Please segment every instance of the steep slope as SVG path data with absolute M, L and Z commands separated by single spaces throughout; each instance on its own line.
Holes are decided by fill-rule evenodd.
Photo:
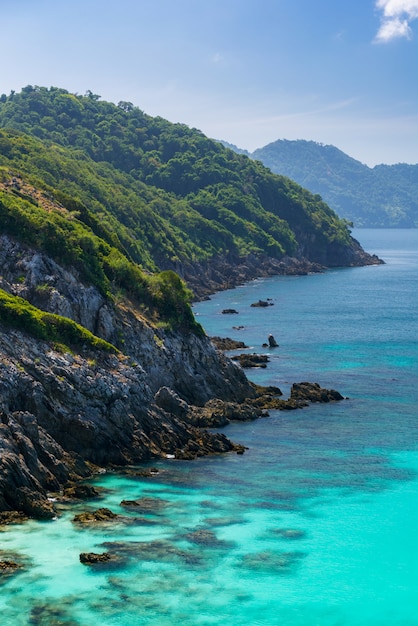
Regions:
M 98 235 L 98 223 L 119 240 L 121 250 L 146 269 L 173 269 L 186 279 L 193 288 L 199 289 L 199 275 L 214 273 L 220 288 L 231 270 L 242 267 L 246 278 L 261 274 L 264 266 L 279 271 L 281 261 L 294 258 L 307 264 L 314 263 L 330 266 L 361 264 L 374 261 L 367 258 L 351 238 L 348 228 L 324 202 L 285 177 L 273 175 L 267 168 L 208 139 L 199 131 L 158 118 L 151 118 L 130 103 L 122 102 L 115 106 L 90 93 L 85 96 L 75 96 L 61 89 L 28 86 L 21 93 L 0 97 L 0 126 L 20 131 L 24 136 L 3 136 L 3 163 L 7 168 L 16 167 L 27 176 L 41 174 L 43 181 L 67 196 L 62 202 L 70 210 L 68 198 L 77 199 L 89 210 L 89 225 Z M 31 147 L 22 147 L 30 153 L 17 155 L 19 141 L 25 144 L 29 134 L 33 137 Z M 78 219 L 85 220 L 85 207 Z M 237 280 L 243 279 L 237 270 Z
M 241 404 L 258 394 L 239 366 L 217 351 L 193 316 L 190 304 L 193 294 L 173 269 L 182 274 L 198 295 L 267 272 L 304 271 L 326 265 L 351 265 L 379 262 L 351 239 L 348 228 L 323 202 L 288 179 L 273 175 L 268 169 L 209 140 L 197 131 L 146 116 L 127 102 L 114 106 L 90 94 L 80 97 L 58 89 L 29 88 L 0 100 L 0 239 L 0 511 L 19 510 L 38 517 L 55 515 L 47 494 L 91 474 L 98 466 L 121 465 L 170 454 L 182 458 L 241 449 L 223 436 L 196 428 L 195 412 L 214 400 Z M 245 407 L 244 418 L 255 418 L 258 409 Z
M 334 146 L 320 144 L 312 141 L 296 140 L 298 141 L 279 140 L 253 152 L 251 157 L 262 162 L 274 172 L 288 176 L 314 193 L 318 194 L 342 217 L 354 223 L 356 227 L 390 228 L 395 227 L 418 227 L 418 165 L 399 164 L 395 165 L 379 165 L 371 168 L 350 157 Z
M 222 435 L 210 434 L 194 427 L 187 417 L 190 405 L 203 405 L 212 398 L 241 402 L 255 393 L 242 371 L 215 349 L 209 339 L 196 329 L 168 329 L 147 319 L 135 304 L 121 294 L 116 298 L 101 293 L 94 285 L 83 283 L 76 269 L 64 268 L 39 249 L 34 249 L 3 234 L 0 238 L 0 511 L 17 510 L 39 517 L 51 517 L 55 511 L 47 496 L 49 491 L 58 491 L 71 482 L 90 475 L 99 466 L 122 465 L 169 454 L 187 458 L 212 452 L 224 452 L 238 448 Z M 155 398 L 161 387 L 168 388 L 171 405 L 165 406 Z

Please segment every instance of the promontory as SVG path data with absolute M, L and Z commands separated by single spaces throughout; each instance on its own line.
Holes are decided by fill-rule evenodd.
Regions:
M 0 100 L 0 511 L 19 511 L 37 517 L 52 517 L 55 512 L 49 496 L 107 466 L 116 467 L 169 455 L 188 459 L 203 454 L 243 450 L 223 435 L 207 431 L 190 418 L 194 408 L 216 401 L 241 405 L 258 394 L 241 367 L 217 350 L 193 316 L 191 301 L 258 276 L 319 271 L 332 267 L 372 264 L 380 261 L 363 251 L 346 224 L 321 200 L 285 177 L 275 175 L 262 164 L 235 153 L 194 129 L 149 116 L 129 102 L 109 103 L 89 91 L 84 97 L 59 88 L 29 86 Z

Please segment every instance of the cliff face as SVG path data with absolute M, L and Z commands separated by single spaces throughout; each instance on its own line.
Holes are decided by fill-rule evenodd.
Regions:
M 91 475 L 93 466 L 119 465 L 172 454 L 202 454 L 232 450 L 235 446 L 223 436 L 206 433 L 190 425 L 179 410 L 163 410 L 154 400 L 160 387 L 167 387 L 185 403 L 202 405 L 212 398 L 241 402 L 254 393 L 242 370 L 216 350 L 207 337 L 189 333 L 166 331 L 154 327 L 125 301 L 117 305 L 105 300 L 95 288 L 81 284 L 75 273 L 65 270 L 45 255 L 25 247 L 3 235 L 0 239 L 0 287 L 10 293 L 21 296 L 43 310 L 69 317 L 123 350 L 123 354 L 113 355 L 85 350 L 75 354 L 6 327 L 0 327 L 0 510 L 21 510 L 35 516 L 53 516 L 53 507 L 47 498 L 47 491 L 59 491 L 67 482 Z
M 331 267 L 356 267 L 381 264 L 381 259 L 364 251 L 358 241 L 351 237 L 349 246 L 337 243 L 322 245 L 317 235 L 300 233 L 297 256 L 285 256 L 279 260 L 265 255 L 255 254 L 250 254 L 245 257 L 224 256 L 212 259 L 205 263 L 184 264 L 176 263 L 169 267 L 175 271 L 184 279 L 193 291 L 197 299 L 207 296 L 214 292 L 232 288 L 256 278 L 281 275 L 301 275 L 309 273 L 321 272 Z
M 199 455 L 238 449 L 225 436 L 200 431 L 187 408 L 199 407 L 214 399 L 238 403 L 254 396 L 254 390 L 242 370 L 215 348 L 207 337 L 192 332 L 168 331 L 151 324 L 138 309 L 125 299 L 116 302 L 105 298 L 94 286 L 82 284 L 76 272 L 62 267 L 46 255 L 3 235 L 0 239 L 0 288 L 11 294 L 20 296 L 41 310 L 67 317 L 119 348 L 120 354 L 112 355 L 86 347 L 75 353 L 61 346 L 37 340 L 27 334 L 0 325 L 0 511 L 17 510 L 38 517 L 54 516 L 53 504 L 48 500 L 48 492 L 59 492 L 66 484 L 89 476 L 97 467 L 132 463 L 169 454 L 189 458 Z M 188 275 L 197 293 L 203 295 L 217 286 L 226 287 L 263 274 L 296 273 L 319 270 L 322 266 L 286 258 L 279 262 L 254 256 L 241 266 L 222 261 L 217 265 L 188 269 Z M 353 253 L 353 264 L 373 262 L 371 257 L 360 258 L 361 247 Z M 234 267 L 227 284 L 228 267 Z

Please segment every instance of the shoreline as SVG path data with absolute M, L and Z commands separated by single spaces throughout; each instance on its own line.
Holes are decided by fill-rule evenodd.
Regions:
M 125 356 L 104 357 L 98 353 L 67 354 L 17 331 L 6 331 L 1 338 L 0 389 L 3 398 L 2 419 L 4 452 L 0 467 L 0 510 L 5 511 L 21 511 L 30 517 L 52 518 L 56 511 L 47 494 L 58 492 L 71 483 L 86 480 L 100 467 L 118 467 L 173 455 L 177 458 L 191 459 L 208 454 L 234 451 L 241 454 L 243 449 L 223 435 L 209 433 L 203 429 L 225 425 L 230 419 L 247 420 L 257 419 L 265 410 L 299 408 L 304 404 L 282 400 L 278 389 L 260 390 L 248 379 L 245 372 L 215 347 L 208 336 L 199 337 L 183 332 L 174 333 L 151 327 L 129 310 L 107 309 L 100 297 L 84 299 L 85 288 L 74 279 L 80 301 L 74 300 L 74 287 L 69 284 L 67 275 L 56 268 L 56 282 L 50 298 L 60 294 L 60 307 L 65 303 L 73 320 L 79 316 L 102 317 L 107 338 L 111 341 L 123 332 Z M 206 266 L 206 274 L 194 273 L 199 279 L 195 284 L 201 298 L 263 276 L 284 275 L 304 275 L 329 269 L 319 264 L 296 259 L 277 260 L 249 254 L 238 266 L 223 258 L 221 265 Z M 357 247 L 351 266 L 378 264 L 380 260 Z M 37 274 L 39 284 L 45 282 L 44 269 Z M 55 309 L 52 301 L 43 303 L 46 310 Z M 162 388 L 168 388 L 168 394 L 159 393 Z
M 228 290 L 260 278 L 279 276 L 300 276 L 324 272 L 331 269 L 368 266 L 385 264 L 377 255 L 365 252 L 357 241 L 353 239 L 355 243 L 352 256 L 346 264 L 338 263 L 331 265 L 327 265 L 300 257 L 283 257 L 281 260 L 263 255 L 251 254 L 243 258 L 215 259 L 204 263 L 188 264 L 190 265 L 180 264 L 170 268 L 177 272 L 194 294 L 194 301 L 199 301 L 207 299 L 216 292 Z

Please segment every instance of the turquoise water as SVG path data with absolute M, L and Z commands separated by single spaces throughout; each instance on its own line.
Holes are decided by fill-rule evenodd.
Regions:
M 172 460 L 153 463 L 161 472 L 151 478 L 107 473 L 95 482 L 105 490 L 101 499 L 86 505 L 62 507 L 57 521 L 33 522 L 0 532 L 1 552 L 22 559 L 26 569 L 14 577 L 0 579 L 1 624 L 17 626 L 29 624 L 95 626 L 178 625 L 290 626 L 418 626 L 418 231 L 360 231 L 354 232 L 365 248 L 386 260 L 383 266 L 335 270 L 320 275 L 261 279 L 194 306 L 196 315 L 210 335 L 228 336 L 245 341 L 255 352 L 269 352 L 261 345 L 272 332 L 281 347 L 271 352 L 268 368 L 249 372 L 255 383 L 279 385 L 286 395 L 292 382 L 313 381 L 337 389 L 350 399 L 335 404 L 315 405 L 295 412 L 275 412 L 255 422 L 229 425 L 224 431 L 231 439 L 250 447 L 244 456 L 226 455 L 186 462 Z M 77 528 L 72 521 L 76 512 L 105 505 L 126 517 L 122 521 L 95 528 Z M 92 569 L 79 563 L 79 552 L 117 551 L 121 560 L 108 568 Z M 130 511 L 120 505 L 121 500 L 146 497 L 148 506 L 140 511 Z M 250 307 L 251 302 L 271 297 L 275 305 L 264 309 Z M 236 308 L 240 315 L 221 315 L 223 308 Z

